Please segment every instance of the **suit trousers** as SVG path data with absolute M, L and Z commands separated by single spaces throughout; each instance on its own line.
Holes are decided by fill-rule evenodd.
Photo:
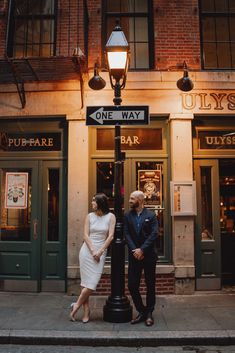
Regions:
M 128 287 L 137 311 L 140 312 L 152 313 L 154 309 L 155 305 L 155 282 L 156 264 L 156 260 L 144 259 L 140 261 L 135 259 L 132 255 L 129 256 L 128 279 Z M 144 269 L 144 275 L 146 286 L 147 293 L 146 294 L 146 307 L 143 303 L 142 298 L 140 294 L 140 284 L 141 276 Z

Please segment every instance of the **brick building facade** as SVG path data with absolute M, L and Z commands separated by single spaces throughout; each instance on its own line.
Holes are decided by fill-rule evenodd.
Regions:
M 157 267 L 157 293 L 193 294 L 195 290 L 217 290 L 226 285 L 234 285 L 235 217 L 234 129 L 235 89 L 235 8 L 232 1 L 182 0 L 105 1 L 85 0 L 0 0 L 0 118 L 1 148 L 0 153 L 1 203 L 0 264 L 0 289 L 38 291 L 59 290 L 77 294 L 80 282 L 79 275 L 78 253 L 82 242 L 84 217 L 90 209 L 90 199 L 96 191 L 105 191 L 113 202 L 113 164 L 112 127 L 86 127 L 86 107 L 112 105 L 113 94 L 104 60 L 104 47 L 117 18 L 130 44 L 131 58 L 126 86 L 122 93 L 123 105 L 134 106 L 145 105 L 149 106 L 150 124 L 146 127 L 123 126 L 122 148 L 126 153 L 123 184 L 124 194 L 123 208 L 128 209 L 128 194 L 134 189 L 141 188 L 140 175 L 151 170 L 159 174 L 159 200 L 152 204 L 158 216 L 160 225 L 159 247 L 159 261 Z M 18 180 L 26 180 L 24 185 L 26 197 L 24 207 L 5 197 Z M 95 62 L 99 63 L 100 75 L 106 80 L 106 87 L 100 91 L 89 89 L 88 82 L 92 76 Z M 181 92 L 175 83 L 182 77 L 184 61 L 194 85 L 190 92 Z M 104 274 L 95 294 L 107 294 L 110 290 L 110 260 L 108 256 Z

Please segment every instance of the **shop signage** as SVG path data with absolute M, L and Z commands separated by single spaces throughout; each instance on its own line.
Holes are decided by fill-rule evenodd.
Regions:
M 149 117 L 148 106 L 106 106 L 100 107 L 94 106 L 92 107 L 87 107 L 86 121 L 86 125 L 114 125 L 118 123 L 126 125 L 128 124 L 135 125 L 141 125 L 149 123 Z
M 197 108 L 200 110 L 209 111 L 213 110 L 218 111 L 222 111 L 227 109 L 231 111 L 235 111 L 235 92 L 229 93 L 221 93 L 215 92 L 207 93 L 201 92 L 199 93 L 191 93 L 181 94 L 182 98 L 182 106 L 184 109 L 191 110 Z
M 199 149 L 235 149 L 235 130 L 217 130 L 213 131 L 201 130 L 197 132 L 197 133 L 199 145 Z
M 0 132 L 0 150 L 9 151 L 61 151 L 61 133 L 26 133 Z
M 145 129 L 141 128 L 121 128 L 121 146 L 122 150 L 162 150 L 162 129 L 160 128 Z M 114 129 L 106 128 L 97 129 L 97 150 L 114 150 Z

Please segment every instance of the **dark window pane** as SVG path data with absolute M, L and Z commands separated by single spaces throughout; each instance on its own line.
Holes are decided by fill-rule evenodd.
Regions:
M 215 36 L 215 18 L 205 17 L 202 22 L 203 36 L 204 41 L 215 41 L 216 37 Z
M 229 7 L 230 13 L 234 13 L 235 11 L 235 0 L 229 0 Z
M 55 0 L 32 0 L 30 1 L 16 0 L 16 3 L 13 20 L 13 26 L 9 29 L 14 28 L 11 34 L 13 45 L 12 51 L 14 56 L 32 56 L 53 55 L 54 43 L 54 32 L 55 20 L 54 16 L 55 12 Z M 44 45 L 48 44 L 45 50 Z M 17 45 L 22 44 L 21 48 Z
M 229 22 L 230 34 L 230 40 L 234 42 L 235 42 L 235 18 L 233 17 L 231 17 Z
M 109 200 L 109 206 L 112 210 L 114 207 L 114 163 L 112 162 L 97 162 L 96 165 L 96 170 L 97 180 L 96 191 L 105 193 L 108 196 Z M 122 179 L 122 208 L 124 208 L 124 179 Z M 122 173 L 122 178 L 123 176 L 123 171 Z M 122 167 L 123 169 L 123 165 L 122 163 Z
M 228 12 L 228 0 L 215 0 L 215 8 L 216 12 Z
M 148 50 L 148 44 L 146 43 L 137 43 L 136 46 L 136 67 L 141 68 L 148 68 L 149 59 Z
M 201 170 L 201 209 L 202 221 L 201 238 L 204 242 L 206 240 L 210 240 L 214 239 L 212 225 L 212 205 L 211 174 L 211 168 L 209 167 L 202 167 Z
M 120 12 L 120 1 L 118 0 L 115 1 L 111 0 L 107 0 L 107 11 L 110 12 Z
M 49 169 L 48 172 L 48 229 L 47 240 L 50 241 L 58 241 L 59 239 L 59 180 L 59 169 Z
M 46 44 L 42 46 L 41 47 L 41 56 L 47 57 L 48 56 L 52 56 L 53 54 L 53 49 L 50 45 L 46 45 Z
M 218 67 L 221 68 L 230 68 L 231 66 L 230 46 L 230 44 L 228 43 L 218 43 L 217 46 L 218 53 L 222 53 L 222 55 L 218 55 Z
M 201 10 L 204 12 L 214 12 L 215 9 L 214 4 L 214 0 L 201 0 Z
M 212 68 L 216 68 L 217 66 L 217 59 L 216 48 L 216 44 L 212 43 L 207 43 L 205 44 L 204 45 L 204 62 L 205 68 L 209 68 L 208 69 Z
M 146 0 L 135 0 L 135 11 L 138 12 L 146 12 L 147 14 L 148 8 L 148 1 Z
M 32 45 L 32 54 L 30 55 L 35 56 L 40 56 L 40 46 L 38 45 Z
M 232 68 L 235 68 L 235 44 L 232 44 L 231 47 L 232 61 Z
M 228 18 L 223 17 L 220 17 L 216 18 L 216 31 L 217 41 L 229 41 L 229 33 Z
M 106 42 L 109 37 L 111 33 L 115 26 L 116 19 L 118 19 L 122 29 L 127 39 L 131 48 L 131 59 L 130 68 L 134 69 L 143 68 L 148 69 L 150 64 L 149 50 L 151 47 L 151 59 L 152 57 L 153 45 L 149 45 L 149 26 L 150 22 L 149 5 L 149 0 L 119 0 L 121 1 L 106 0 L 107 7 L 106 8 L 107 10 L 105 18 L 106 20 L 107 38 L 105 38 Z M 117 12 L 114 18 L 112 15 L 108 14 L 113 12 Z M 143 58 L 138 56 L 143 55 Z
M 42 2 L 42 13 L 45 14 L 53 14 L 54 12 L 54 0 L 45 0 L 43 1 Z
M 49 43 L 53 41 L 54 33 L 54 26 L 52 26 L 52 22 L 49 20 L 45 20 L 41 22 L 41 41 L 44 43 Z
M 147 42 L 148 40 L 148 26 L 147 19 L 145 18 L 136 18 L 135 21 L 135 41 L 143 41 Z
M 235 39 L 235 17 L 229 14 L 229 10 L 228 6 L 229 2 L 228 0 L 219 1 L 219 0 L 215 2 L 217 8 L 209 14 L 205 15 L 201 14 L 202 37 L 203 57 L 204 68 L 211 69 L 229 69 L 234 67 L 232 62 L 233 58 L 232 50 Z M 221 15 L 216 15 L 216 13 L 221 13 Z

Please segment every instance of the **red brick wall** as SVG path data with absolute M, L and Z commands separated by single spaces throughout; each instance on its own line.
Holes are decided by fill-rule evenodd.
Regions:
M 198 0 L 176 0 L 172 1 L 158 0 L 154 0 L 154 4 L 155 44 L 155 65 L 157 69 L 166 69 L 181 63 L 185 61 L 190 68 L 200 68 L 200 39 L 198 9 Z
M 161 0 L 153 0 L 154 35 L 155 39 L 155 69 L 168 69 L 172 66 L 180 65 L 185 60 L 190 68 L 195 68 L 200 69 L 200 38 L 199 31 L 198 0 L 173 0 L 169 1 Z M 59 0 L 58 4 L 57 37 L 57 55 L 72 55 L 74 48 L 79 47 L 84 50 L 83 39 L 84 41 L 83 32 L 84 25 L 83 14 L 83 0 Z M 92 67 L 97 58 L 101 59 L 102 50 L 101 45 L 101 32 L 102 28 L 101 24 L 102 12 L 101 1 L 93 0 L 87 0 L 89 19 L 89 41 L 88 45 L 89 51 L 88 66 Z M 3 56 L 5 52 L 5 43 L 8 0 L 0 0 L 0 56 Z
M 158 274 L 156 277 L 156 293 L 159 294 L 163 295 L 170 294 L 174 294 L 175 286 L 175 279 L 174 274 Z M 103 275 L 97 287 L 97 289 L 94 295 L 109 295 L 111 291 L 111 288 L 110 275 Z M 141 294 L 145 294 L 146 293 L 145 289 L 145 285 L 144 278 L 142 278 L 141 281 L 140 286 L 140 290 Z M 125 282 L 125 294 L 129 294 L 127 283 L 127 277 L 126 275 Z

